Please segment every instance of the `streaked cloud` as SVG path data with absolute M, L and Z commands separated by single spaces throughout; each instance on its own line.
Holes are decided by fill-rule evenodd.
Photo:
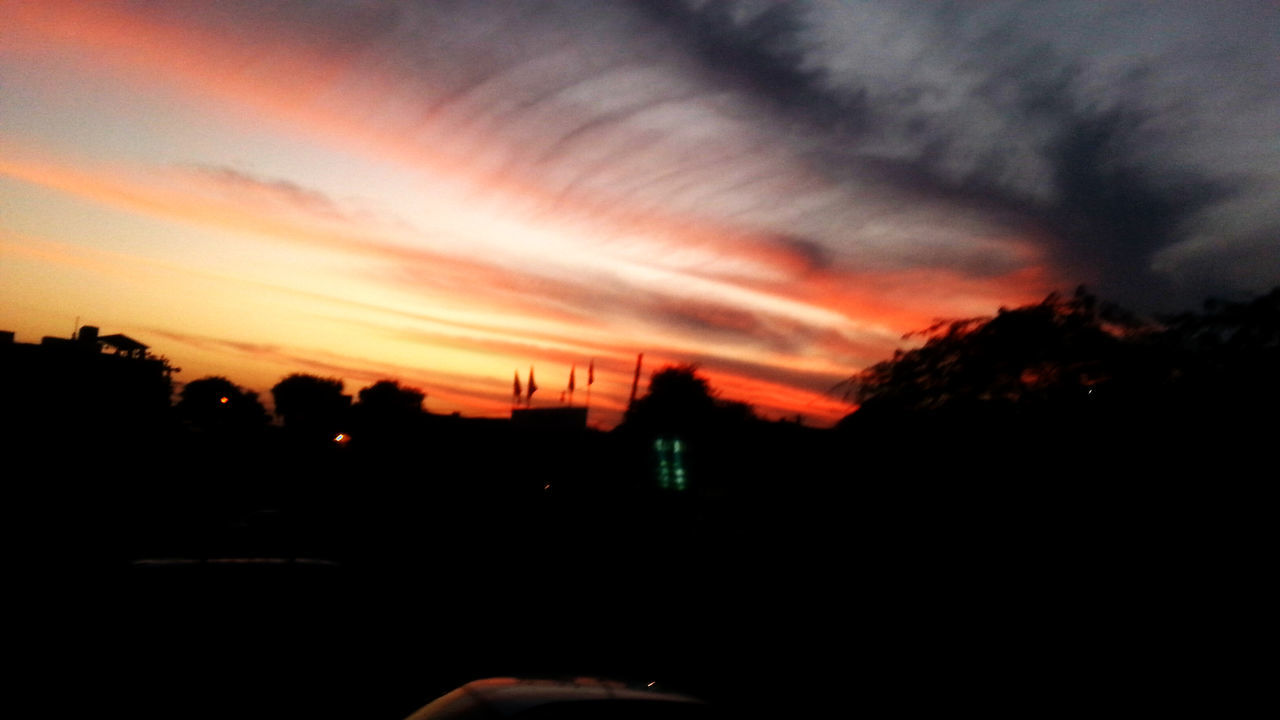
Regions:
M 185 296 L 171 321 L 139 306 L 150 328 L 200 353 L 197 364 L 233 378 L 248 363 L 316 362 L 357 379 L 391 371 L 417 377 L 460 409 L 502 414 L 513 368 L 601 361 L 598 395 L 611 423 L 629 391 L 631 357 L 700 362 L 714 381 L 775 415 L 807 412 L 828 423 L 844 410 L 819 400 L 823 385 L 889 355 L 906 333 L 942 317 L 978 315 L 1080 284 L 1141 310 L 1183 309 L 1208 295 L 1239 296 L 1280 284 L 1280 186 L 1279 11 L 1269 3 L 989 3 L 697 2 L 684 0 L 485 2 L 50 2 L 0 5 L 0 85 L 17 101 L 0 104 L 0 196 L 22 201 L 18 212 L 0 220 L 9 247 L 35 237 L 22 272 L 64 273 L 82 252 L 76 272 L 110 276 L 123 314 L 145 294 L 123 285 L 115 257 L 150 263 L 205 290 Z M 6 301 L 61 307 L 45 281 Z M 257 308 L 238 331 L 230 308 Z

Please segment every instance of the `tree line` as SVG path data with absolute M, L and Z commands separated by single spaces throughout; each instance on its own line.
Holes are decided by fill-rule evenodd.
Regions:
M 859 407 L 839 424 L 838 430 L 882 442 L 889 453 L 988 467 L 1001 464 L 1008 470 L 1046 468 L 1078 475 L 1105 470 L 1133 476 L 1241 473 L 1273 443 L 1280 387 L 1280 287 L 1248 301 L 1206 300 L 1201 310 L 1148 318 L 1097 298 L 1082 287 L 1069 295 L 1052 294 L 1039 303 L 998 311 L 994 316 L 941 321 L 908 337 L 924 337 L 924 343 L 855 373 L 838 390 Z
M 858 403 L 862 417 L 933 413 L 1023 416 L 1101 406 L 1117 412 L 1170 413 L 1184 417 L 1218 410 L 1262 408 L 1276 397 L 1280 350 L 1280 288 L 1248 302 L 1206 301 L 1203 311 L 1149 319 L 1094 297 L 1082 287 L 1068 297 L 1053 293 L 1039 303 L 1000 311 L 995 316 L 941 321 L 909 336 L 925 337 L 923 345 L 868 367 L 851 377 L 842 388 L 846 397 Z
M 1080 288 L 1068 295 L 1053 293 L 1038 303 L 1000 310 L 992 316 L 943 320 L 903 337 L 925 342 L 861 370 L 833 390 L 856 407 L 837 427 L 863 431 L 906 424 L 945 426 L 956 422 L 971 426 L 1142 422 L 1168 425 L 1206 421 L 1230 426 L 1272 412 L 1280 393 L 1280 288 L 1248 301 L 1206 300 L 1202 310 L 1148 319 L 1099 298 Z M 294 372 L 270 388 L 276 413 L 286 429 L 318 435 L 337 433 L 353 423 L 393 436 L 425 414 L 423 391 L 386 378 L 358 392 L 357 399 L 345 394 L 343 380 Z M 739 429 L 760 420 L 750 403 L 723 399 L 695 364 L 666 365 L 651 375 L 648 391 L 627 409 L 620 429 L 680 434 Z M 181 422 L 198 430 L 258 430 L 272 422 L 258 395 L 216 375 L 186 383 L 174 408 Z
M 356 403 L 345 393 L 343 380 L 293 372 L 270 388 L 275 410 L 286 429 L 309 435 L 334 437 L 353 422 L 383 432 L 392 432 L 424 414 L 425 392 L 390 379 L 380 380 L 358 392 Z M 206 432 L 251 432 L 263 430 L 271 424 L 271 417 L 256 392 L 242 388 L 223 376 L 210 376 L 187 383 L 180 392 L 174 408 L 178 420 L 194 430 Z

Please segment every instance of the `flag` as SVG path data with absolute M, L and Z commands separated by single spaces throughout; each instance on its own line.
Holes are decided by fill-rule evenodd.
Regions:
M 513 395 L 517 400 L 521 397 L 522 393 L 522 388 L 521 383 L 518 376 L 518 371 L 516 371 L 514 375 L 513 386 Z
M 591 360 L 589 364 L 588 377 L 588 386 L 592 385 L 594 382 L 594 360 Z
M 531 365 L 527 386 L 527 397 L 529 400 L 538 388 L 534 378 L 534 370 Z
M 571 392 L 575 390 L 575 379 L 576 365 L 571 366 L 571 373 L 569 378 L 568 389 Z

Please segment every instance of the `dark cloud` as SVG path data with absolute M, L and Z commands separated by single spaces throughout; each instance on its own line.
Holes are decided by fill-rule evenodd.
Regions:
M 828 373 L 803 370 L 740 360 L 732 358 L 720 357 L 703 359 L 699 366 L 711 372 L 723 372 L 750 378 L 762 378 L 779 385 L 800 388 L 815 394 L 829 396 L 833 403 L 842 402 L 840 394 L 833 390 L 838 384 L 847 379 L 847 375 L 840 373 Z M 749 397 L 746 402 L 752 402 Z
M 798 111 L 808 120 L 824 127 L 849 131 L 859 127 L 863 120 L 862 94 L 845 94 L 832 92 L 823 70 L 809 63 L 810 42 L 805 32 L 807 20 L 804 3 L 766 3 L 755 9 L 748 3 L 715 2 L 691 3 L 684 0 L 633 0 L 633 4 L 661 24 L 697 59 L 715 81 L 727 87 L 753 94 L 767 101 L 776 111 L 789 115 Z
M 879 187 L 914 203 L 940 203 L 1040 241 L 1055 272 L 1067 282 L 1088 282 L 1105 295 L 1149 310 L 1194 304 L 1194 294 L 1216 286 L 1219 292 L 1258 292 L 1258 271 L 1246 285 L 1227 259 L 1248 257 L 1270 270 L 1270 282 L 1280 282 L 1280 252 L 1254 241 L 1280 222 L 1276 204 L 1262 200 L 1280 194 L 1280 176 L 1261 157 L 1279 164 L 1280 74 L 1272 58 L 1280 43 L 1258 27 L 1280 21 L 1275 5 L 1241 2 L 1209 6 L 1187 3 L 972 3 L 808 5 L 825 13 L 826 27 L 806 26 L 823 40 L 820 53 L 772 53 L 770 57 L 821 70 L 832 92 L 866 99 L 858 132 L 831 131 L 809 137 L 818 150 L 810 155 L 828 176 L 848 187 Z M 911 261 L 958 267 L 973 275 L 998 266 L 1000 257 L 972 253 L 966 248 L 924 247 Z M 1228 208 L 1239 208 L 1229 223 L 1221 222 Z M 1172 253 L 1184 259 L 1179 264 L 1163 260 Z
M 832 266 L 833 261 L 830 250 L 820 242 L 812 239 L 789 235 L 778 235 L 769 238 L 768 242 L 784 250 L 788 255 L 801 259 L 806 272 L 827 269 Z
M 755 313 L 722 304 L 686 301 L 674 301 L 656 296 L 643 309 L 643 315 L 660 318 L 665 324 L 683 329 L 697 335 L 718 337 L 733 336 L 740 338 L 758 338 L 762 323 Z
M 1155 255 L 1183 238 L 1186 221 L 1206 208 L 1231 197 L 1238 190 L 1225 180 L 1214 180 L 1189 171 L 1177 176 L 1155 176 L 1155 170 L 1134 162 L 1131 151 L 1140 141 L 1141 123 L 1116 111 L 1099 117 L 1081 118 L 1066 126 L 1056 143 L 1049 150 L 1057 192 L 1056 201 L 1042 211 L 1054 240 L 1058 263 L 1069 275 L 1091 283 L 1098 292 L 1123 304 L 1150 303 L 1153 298 L 1164 298 L 1163 309 L 1172 310 L 1196 300 L 1176 291 L 1171 280 L 1152 271 Z

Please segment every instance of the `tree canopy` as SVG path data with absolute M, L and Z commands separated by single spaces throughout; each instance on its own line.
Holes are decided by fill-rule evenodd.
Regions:
M 422 412 L 426 394 L 418 389 L 399 385 L 399 381 L 383 379 L 358 392 L 358 406 L 381 415 L 412 415 Z
M 222 376 L 208 376 L 187 383 L 180 393 L 180 398 L 175 407 L 179 419 L 196 429 L 212 432 L 221 431 L 254 431 L 263 429 L 269 424 L 270 418 L 255 392 L 243 389 Z
M 328 433 L 339 429 L 351 404 L 351 397 L 343 394 L 344 384 L 342 380 L 334 378 L 324 378 L 308 374 L 294 373 L 281 380 L 271 390 L 274 399 L 276 413 L 282 418 L 287 429 Z
M 421 390 L 400 385 L 398 381 L 383 379 L 359 391 L 358 396 L 359 400 L 352 408 L 353 432 L 353 441 L 362 445 L 385 445 L 402 442 L 413 433 L 421 430 L 426 414 L 423 405 L 426 394 Z
M 1084 401 L 1099 385 L 1114 381 L 1123 368 L 1126 340 L 1153 329 L 1114 307 L 1100 303 L 1081 289 L 1067 299 L 1053 293 L 1038 304 L 999 311 L 995 316 L 942 321 L 909 337 L 918 335 L 927 338 L 922 347 L 903 351 L 858 373 L 848 382 L 848 395 L 866 409 L 891 408 L 897 412 L 938 412 L 1025 408 L 1041 404 Z
M 1160 353 L 1169 359 L 1168 384 L 1183 405 L 1194 407 L 1200 411 L 1233 410 L 1273 414 L 1280 395 L 1280 306 L 1280 286 L 1266 294 L 1247 301 L 1206 300 L 1202 312 L 1188 312 L 1163 319 L 1168 330 L 1160 337 Z
M 1040 303 L 1000 311 L 994 316 L 942 321 L 914 335 L 926 337 L 924 344 L 864 369 L 846 382 L 846 396 L 860 405 L 854 416 L 870 419 L 914 417 L 1011 420 L 1032 417 L 1071 421 L 1082 412 L 1114 420 L 1138 417 L 1154 421 L 1184 420 L 1211 410 L 1232 413 L 1264 396 L 1269 404 L 1279 397 L 1274 371 L 1280 358 L 1280 288 L 1250 302 L 1209 301 L 1204 312 L 1144 320 L 1114 305 L 1100 301 L 1081 288 L 1068 298 L 1053 293 Z
M 696 364 L 667 365 L 651 374 L 647 395 L 637 399 L 627 411 L 623 422 L 630 427 L 640 427 L 667 432 L 699 432 L 717 429 L 727 425 L 754 419 L 754 413 L 750 406 L 744 403 L 720 399 L 719 394 L 699 372 Z

